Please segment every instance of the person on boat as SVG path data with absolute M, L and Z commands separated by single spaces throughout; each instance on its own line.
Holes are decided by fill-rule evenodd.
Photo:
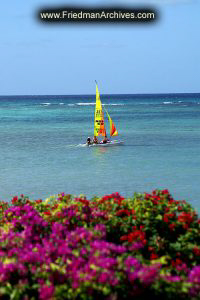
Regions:
M 91 145 L 91 140 L 89 136 L 87 139 L 87 144 L 88 146 Z
M 94 144 L 98 144 L 98 138 L 95 136 L 94 135 L 93 142 Z
M 104 144 L 108 142 L 110 140 L 106 137 L 108 136 L 106 134 L 102 142 Z

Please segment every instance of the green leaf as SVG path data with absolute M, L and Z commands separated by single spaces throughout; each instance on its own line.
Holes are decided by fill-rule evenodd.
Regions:
M 163 256 L 158 259 L 154 260 L 151 261 L 151 264 L 154 264 L 159 263 L 163 265 L 167 265 L 168 263 L 168 259 L 169 261 L 170 257 L 166 255 L 167 256 Z
M 158 220 L 162 220 L 163 216 L 162 218 L 162 215 L 158 214 L 160 215 L 157 215 L 155 219 Z

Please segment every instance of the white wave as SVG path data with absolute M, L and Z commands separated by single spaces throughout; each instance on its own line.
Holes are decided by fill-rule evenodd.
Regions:
M 170 101 L 167 101 L 163 102 L 163 104 L 172 104 L 174 103 Z
M 46 106 L 51 105 L 51 103 L 47 102 L 43 103 L 41 103 L 41 105 L 45 105 Z
M 64 103 L 59 103 L 59 105 L 64 105 Z
M 95 105 L 95 103 L 86 103 L 78 102 L 80 103 L 76 103 L 76 105 L 83 106 Z
M 68 104 L 68 106 L 75 106 L 75 104 Z
M 67 148 L 72 148 L 80 146 L 76 144 L 72 144 L 64 146 Z
M 102 102 L 102 106 L 122 106 L 126 104 L 118 103 L 111 103 L 103 104 Z M 88 103 L 84 103 L 80 102 L 75 104 L 81 106 L 87 106 L 94 105 L 97 103 L 91 103 L 93 102 Z
M 108 104 L 105 104 L 107 106 L 107 105 L 110 106 L 124 106 L 126 104 L 118 103 L 112 103 Z M 104 105 L 104 104 L 103 104 L 103 105 Z

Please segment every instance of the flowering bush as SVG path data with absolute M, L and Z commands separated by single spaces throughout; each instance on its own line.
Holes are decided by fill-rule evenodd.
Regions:
M 74 299 L 78 300 L 91 299 L 104 299 L 108 300 L 129 299 L 161 299 L 200 299 L 200 221 L 194 209 L 185 201 L 178 201 L 173 199 L 168 190 L 156 190 L 149 194 L 135 194 L 133 198 L 124 198 L 116 193 L 99 198 L 95 197 L 88 201 L 83 195 L 77 198 L 64 193 L 49 198 L 44 201 L 40 200 L 33 201 L 23 195 L 13 198 L 11 203 L 0 201 L 0 299 L 45 299 Z

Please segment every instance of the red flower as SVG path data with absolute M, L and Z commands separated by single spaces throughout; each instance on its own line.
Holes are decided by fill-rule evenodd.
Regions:
M 189 227 L 189 225 L 185 223 L 184 225 L 183 223 L 183 228 L 187 230 Z
M 178 258 L 176 258 L 176 264 L 178 265 L 182 264 L 182 260 Z
M 35 201 L 37 204 L 41 203 L 42 201 L 43 200 L 39 199 Z
M 58 211 L 56 214 L 57 217 L 60 218 L 62 217 L 62 212 Z
M 191 223 L 193 221 L 193 217 L 190 213 L 182 212 L 178 217 L 178 221 L 180 222 L 187 223 Z
M 42 212 L 46 215 L 51 215 L 51 212 L 50 211 L 49 211 Z
M 162 190 L 162 194 L 165 195 L 169 195 L 169 193 L 168 189 L 164 189 L 166 190 Z
M 173 259 L 171 263 L 173 267 L 177 267 L 175 266 L 180 265 L 183 263 L 181 259 L 177 258 L 176 259 L 174 262 Z
M 169 202 L 169 204 L 171 204 L 175 202 L 175 200 L 174 199 L 170 199 Z
M 150 260 L 154 260 L 158 258 L 158 255 L 154 253 L 151 253 L 150 258 Z
M 171 223 L 169 226 L 170 230 L 175 230 L 173 229 L 177 226 L 176 225 L 175 223 Z
M 126 235 L 122 236 L 120 238 L 121 241 L 124 241 L 128 239 L 128 236 Z
M 57 202 L 52 208 L 53 210 L 57 208 L 58 206 Z
M 164 222 L 168 223 L 169 221 L 167 214 L 164 214 L 163 219 Z
M 152 199 L 152 203 L 155 205 L 159 204 L 158 203 L 158 201 L 154 199 Z
M 168 214 L 168 217 L 172 218 L 176 216 L 175 215 L 174 213 L 170 213 L 172 214 Z
M 145 238 L 146 237 L 145 232 L 143 232 L 140 230 L 136 230 L 133 232 L 129 233 L 127 237 L 128 237 L 128 242 L 131 243 L 134 241 L 139 240 L 145 245 L 147 242 Z
M 200 247 L 199 249 L 196 245 L 193 249 L 193 251 L 196 256 L 200 256 Z
M 170 214 L 165 213 L 163 217 L 163 221 L 167 223 L 169 223 L 169 218 L 171 218 L 175 217 L 175 214 L 174 213 L 170 213 Z
M 16 197 L 13 197 L 12 202 L 12 204 L 16 203 L 18 200 L 18 196 L 14 196 Z
M 107 195 L 103 196 L 101 200 L 100 199 L 100 203 L 103 203 L 108 200 L 113 199 L 115 200 L 113 201 L 119 205 L 121 205 L 122 200 L 124 200 L 124 198 L 120 196 L 121 195 L 117 192 L 109 195 Z
M 87 199 L 77 198 L 76 197 L 76 201 L 77 201 L 85 205 L 89 206 L 89 202 L 90 203 Z
M 116 212 L 116 216 L 124 217 L 125 216 L 130 216 L 130 211 L 128 210 L 120 210 Z
M 151 246 L 149 246 L 148 249 L 148 251 L 152 252 L 152 251 L 156 250 Z
M 100 201 L 100 203 L 104 203 L 106 201 L 110 199 L 110 198 L 107 194 L 105 197 L 104 195 Z
M 145 193 L 144 199 L 145 198 L 147 200 L 151 198 L 151 194 Z

